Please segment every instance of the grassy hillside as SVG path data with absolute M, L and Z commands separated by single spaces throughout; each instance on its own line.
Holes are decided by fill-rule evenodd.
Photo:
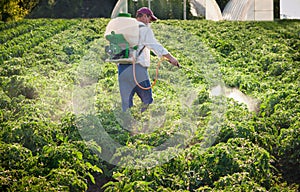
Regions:
M 140 101 L 135 97 L 135 106 L 127 113 L 121 112 L 116 65 L 104 62 L 105 54 L 104 47 L 107 43 L 103 36 L 108 19 L 82 19 L 64 20 L 38 19 L 7 23 L 0 23 L 0 107 L 0 158 L 1 162 L 0 173 L 1 191 L 193 191 L 298 191 L 300 182 L 300 88 L 300 21 L 259 22 L 221 22 L 199 21 L 160 21 L 151 25 L 158 40 L 177 57 L 183 67 L 178 69 L 165 62 L 160 63 L 158 82 L 153 89 L 154 102 L 144 114 L 139 113 Z M 216 86 L 237 88 L 248 96 L 255 99 L 259 105 L 256 111 L 249 111 L 245 105 L 223 95 L 212 96 L 211 91 Z M 154 78 L 158 60 L 154 56 L 149 75 Z

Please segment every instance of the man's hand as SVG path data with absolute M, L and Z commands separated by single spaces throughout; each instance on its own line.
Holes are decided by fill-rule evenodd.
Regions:
M 173 57 L 172 56 L 169 60 L 170 63 L 175 66 L 180 67 L 179 62 L 177 61 L 178 60 Z
M 175 66 L 180 67 L 178 60 L 170 54 L 165 55 L 163 56 L 166 57 L 171 64 Z

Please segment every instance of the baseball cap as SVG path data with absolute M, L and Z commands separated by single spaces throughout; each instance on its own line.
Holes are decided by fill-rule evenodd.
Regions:
M 137 14 L 140 14 L 138 13 L 142 14 L 146 14 L 150 16 L 151 17 L 151 21 L 156 21 L 157 19 L 156 15 L 155 17 L 152 11 L 148 8 L 147 7 L 144 7 L 140 8 L 138 11 L 137 9 Z

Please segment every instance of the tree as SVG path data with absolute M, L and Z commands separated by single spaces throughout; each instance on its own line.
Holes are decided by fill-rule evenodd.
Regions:
M 19 20 L 23 18 L 28 14 L 29 14 L 32 9 L 38 4 L 40 0 L 2 0 L 0 3 L 0 20 L 3 21 L 14 21 Z
M 106 17 L 110 17 L 112 11 L 114 7 L 118 0 L 62 0 L 40 0 L 40 2 L 32 12 L 27 16 L 30 18 L 41 18 L 39 17 L 48 18 L 89 18 Z

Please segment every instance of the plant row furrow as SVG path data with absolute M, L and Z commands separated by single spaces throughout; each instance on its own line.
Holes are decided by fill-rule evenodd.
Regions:
M 66 64 L 71 64 L 78 63 L 88 48 L 90 43 L 95 40 L 102 38 L 103 30 L 103 22 L 99 22 L 86 20 L 81 21 L 77 20 L 77 25 L 69 26 L 71 27 L 46 39 L 31 49 L 25 51 L 22 57 L 15 57 L 8 60 L 4 62 L 3 66 L 5 70 L 0 71 L 2 75 L 7 76 L 21 74 L 29 70 L 35 70 L 40 73 L 47 73 L 52 70 L 63 70 L 66 66 L 71 67 Z
M 74 24 L 75 23 L 71 21 L 55 20 L 51 21 L 53 22 L 48 22 L 48 25 L 41 26 L 30 32 L 17 37 L 1 45 L 0 50 L 1 53 L 0 62 L 2 62 L 11 58 L 16 57 L 22 57 L 23 54 L 28 50 L 36 46 L 40 43 L 51 37 L 55 34 L 60 32 L 61 31 L 65 30 Z
M 17 27 L 20 25 L 32 23 L 32 21 L 30 20 L 24 19 L 24 20 L 9 22 L 2 22 L 1 20 L 0 25 L 0 32 L 4 31 L 5 30 Z
M 3 44 L 10 40 L 26 33 L 28 33 L 34 30 L 34 29 L 46 24 L 47 22 L 47 20 L 43 19 L 38 19 L 37 21 L 33 23 L 34 22 L 27 22 L 29 23 L 24 22 L 24 23 L 17 26 L 12 26 L 12 27 L 5 30 L 0 31 L 0 43 Z

